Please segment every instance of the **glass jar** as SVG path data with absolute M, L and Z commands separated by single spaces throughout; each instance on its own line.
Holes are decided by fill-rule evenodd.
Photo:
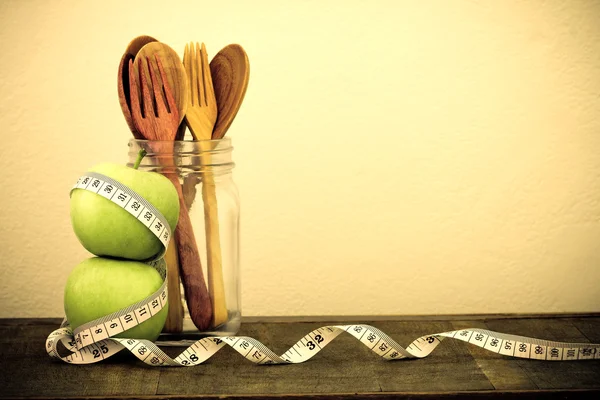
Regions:
M 232 178 L 233 161 L 231 139 L 225 138 L 218 140 L 191 141 L 187 140 L 165 142 L 130 139 L 128 166 L 133 167 L 140 151 L 145 149 L 146 153 L 139 166 L 140 170 L 158 172 L 168 177 L 174 184 L 180 196 L 180 215 L 178 224 L 164 257 L 166 262 L 169 294 L 169 314 L 160 339 L 181 340 L 211 335 L 226 336 L 235 335 L 239 330 L 241 318 L 239 267 L 239 232 L 240 210 L 238 190 Z

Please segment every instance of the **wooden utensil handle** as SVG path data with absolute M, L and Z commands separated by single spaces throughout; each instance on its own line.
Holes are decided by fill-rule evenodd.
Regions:
M 175 237 L 178 244 L 178 251 L 180 266 L 181 278 L 184 288 L 184 292 L 190 316 L 195 326 L 201 331 L 207 330 L 210 326 L 212 318 L 212 311 L 211 300 L 205 282 L 200 259 L 188 210 L 185 204 L 181 185 L 177 176 L 173 174 L 165 174 L 172 182 L 177 190 L 180 204 L 180 212 L 179 219 L 175 233 Z
M 202 187 L 202 194 L 204 205 L 205 226 L 207 254 L 207 266 L 208 288 L 212 303 L 213 318 L 212 319 L 212 326 L 216 327 L 228 321 L 228 311 L 226 306 L 225 289 L 223 275 L 222 261 L 220 241 L 219 224 L 216 191 L 214 179 L 211 173 L 205 173 L 203 178 Z
M 167 319 L 163 331 L 170 333 L 181 333 L 183 330 L 183 315 L 184 313 L 180 287 L 180 280 L 177 241 L 175 240 L 175 236 L 172 236 L 164 258 L 166 262 L 167 266 L 168 305 L 169 304 Z

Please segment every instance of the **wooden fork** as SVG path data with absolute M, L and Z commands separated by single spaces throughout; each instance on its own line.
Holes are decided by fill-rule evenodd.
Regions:
M 190 94 L 190 102 L 185 117 L 186 123 L 191 132 L 195 140 L 210 140 L 212 136 L 212 132 L 217 119 L 217 106 L 207 54 L 204 43 L 200 45 L 191 43 L 186 45 L 184 53 L 183 63 L 188 76 L 188 82 Z
M 179 113 L 163 67 L 159 57 L 155 55 L 161 82 L 156 76 L 148 58 L 140 60 L 139 67 L 139 85 L 131 60 L 129 66 L 132 116 L 135 125 L 147 140 L 162 141 L 153 145 L 161 154 L 172 155 L 160 159 L 166 171 L 162 173 L 171 180 L 177 190 L 180 204 L 180 214 L 175 233 L 181 270 L 181 276 L 190 316 L 197 328 L 202 331 L 209 328 L 212 318 L 212 309 L 210 297 L 205 283 L 197 247 L 188 211 L 183 198 L 182 188 L 175 172 L 175 164 L 172 156 L 175 137 L 179 123 Z M 152 86 L 153 95 L 151 95 L 145 72 L 145 63 L 148 68 Z M 139 96 L 141 88 L 141 100 Z
M 201 140 L 202 159 L 203 165 L 210 165 L 210 153 L 213 145 L 211 141 L 213 129 L 217 119 L 217 105 L 206 48 L 204 44 L 191 43 L 185 47 L 183 64 L 187 74 L 190 94 L 190 101 L 185 117 L 185 121 L 193 136 L 197 140 Z M 212 170 L 205 168 L 202 178 L 202 195 L 204 206 L 206 246 L 207 250 L 207 269 L 208 287 L 213 309 L 212 327 L 217 327 L 227 321 L 228 317 L 223 276 L 216 188 Z M 185 182 L 184 186 L 189 183 L 195 184 L 193 176 L 192 181 Z M 189 194 L 196 195 L 193 191 L 185 191 Z

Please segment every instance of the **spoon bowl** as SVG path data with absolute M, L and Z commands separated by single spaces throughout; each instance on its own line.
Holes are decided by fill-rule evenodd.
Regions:
M 242 103 L 247 89 L 249 78 L 249 60 L 247 55 L 243 48 L 238 44 L 230 44 L 219 51 L 213 58 L 210 63 L 210 67 L 213 85 L 218 109 L 217 118 L 212 134 L 212 140 L 223 138 L 235 118 Z

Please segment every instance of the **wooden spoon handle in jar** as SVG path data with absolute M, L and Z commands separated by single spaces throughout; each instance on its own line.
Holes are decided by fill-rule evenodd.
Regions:
M 164 258 L 167 265 L 168 304 L 169 304 L 167 317 L 163 331 L 170 333 L 181 333 L 183 330 L 183 318 L 184 312 L 180 287 L 180 279 L 177 243 L 174 236 L 172 236 Z
M 178 193 L 180 205 L 180 212 L 179 219 L 175 233 L 175 238 L 178 243 L 177 249 L 179 258 L 181 278 L 184 288 L 184 292 L 190 316 L 195 326 L 201 331 L 206 331 L 210 326 L 212 318 L 212 308 L 211 301 L 204 278 L 199 254 L 188 210 L 185 204 L 181 185 L 177 176 L 170 174 L 165 174 L 173 183 Z
M 171 236 L 171 240 L 165 254 L 165 261 L 167 264 L 167 286 L 169 295 L 168 299 L 169 303 L 169 310 L 167 314 L 167 320 L 165 323 L 164 332 L 173 333 L 181 333 L 183 330 L 183 303 L 181 300 L 181 294 L 179 274 L 179 258 L 177 255 L 177 241 L 175 240 L 175 236 Z
M 228 316 L 223 275 L 222 261 L 220 241 L 219 223 L 215 182 L 211 172 L 204 174 L 202 185 L 202 194 L 204 205 L 205 224 L 207 252 L 207 269 L 208 287 L 212 305 L 212 326 L 217 327 L 222 324 L 227 322 Z

